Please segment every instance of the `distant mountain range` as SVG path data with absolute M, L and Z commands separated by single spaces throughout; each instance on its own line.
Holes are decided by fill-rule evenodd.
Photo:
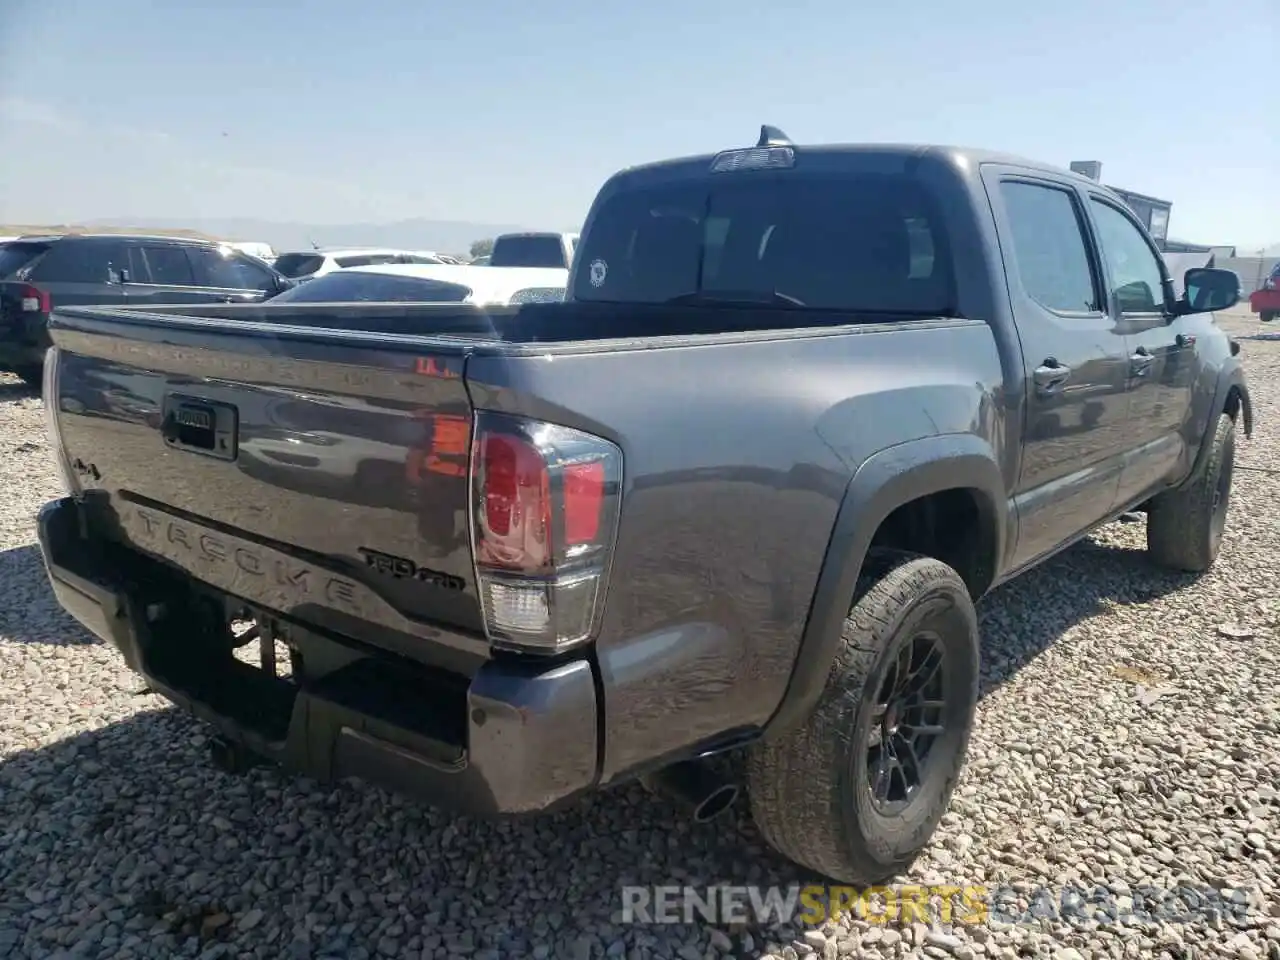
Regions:
M 532 229 L 557 229 L 553 227 L 534 228 L 520 225 L 434 220 L 417 218 L 386 223 L 308 224 L 243 218 L 179 220 L 175 219 L 122 217 L 92 221 L 85 226 L 99 228 L 127 224 L 131 227 L 158 231 L 187 230 L 226 240 L 267 242 L 278 251 L 310 249 L 313 243 L 322 246 L 382 246 L 460 254 L 467 254 L 472 242 L 509 232 Z M 561 227 L 567 231 L 576 227 Z

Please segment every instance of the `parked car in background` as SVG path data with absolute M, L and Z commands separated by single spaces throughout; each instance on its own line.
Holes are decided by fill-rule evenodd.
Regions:
M 105 234 L 25 237 L 0 245 L 0 369 L 13 371 L 32 384 L 38 384 L 45 350 L 49 344 L 46 327 L 50 310 L 59 305 L 145 306 L 159 304 L 247 303 L 269 298 L 295 285 L 267 264 L 221 244 L 192 238 Z
M 273 304 L 372 302 L 511 304 L 558 301 L 563 299 L 569 271 L 563 269 L 515 268 L 497 270 L 469 265 L 435 264 L 383 264 L 344 269 L 332 272 L 284 293 L 274 299 Z
M 352 248 L 334 249 L 322 248 L 306 251 L 283 253 L 274 260 L 274 268 L 284 275 L 301 282 L 311 280 L 337 270 L 380 264 L 440 264 L 446 262 L 437 254 L 431 251 L 414 251 L 384 248 Z
M 1276 263 L 1260 288 L 1252 293 L 1249 299 L 1252 312 L 1259 314 L 1259 319 L 1263 322 L 1271 322 L 1280 316 L 1280 263 Z
M 251 241 L 227 241 L 226 245 L 240 252 L 264 261 L 270 264 L 276 259 L 277 255 L 270 243 Z
M 487 265 L 495 267 L 555 267 L 567 269 L 571 266 L 579 235 L 575 233 L 533 232 L 506 233 L 496 238 Z

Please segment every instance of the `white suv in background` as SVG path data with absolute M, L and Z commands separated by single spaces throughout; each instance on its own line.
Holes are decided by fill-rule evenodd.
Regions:
M 439 264 L 451 262 L 447 258 L 430 251 L 414 251 L 386 248 L 351 248 L 339 249 L 322 248 L 305 251 L 286 252 L 276 258 L 273 267 L 285 276 L 300 282 L 309 280 L 336 270 L 365 266 L 389 264 Z

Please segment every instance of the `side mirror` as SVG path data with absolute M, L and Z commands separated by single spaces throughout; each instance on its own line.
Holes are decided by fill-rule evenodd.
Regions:
M 1241 287 L 1238 275 L 1233 271 L 1214 268 L 1191 268 L 1184 273 L 1184 294 L 1177 304 L 1177 314 L 1184 315 L 1220 311 L 1232 307 L 1240 301 Z

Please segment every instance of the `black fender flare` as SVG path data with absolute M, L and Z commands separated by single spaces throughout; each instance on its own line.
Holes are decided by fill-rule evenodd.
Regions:
M 1217 416 L 1228 408 L 1228 397 L 1233 389 L 1239 393 L 1240 399 L 1239 416 L 1242 420 L 1246 437 L 1252 438 L 1254 421 L 1250 395 L 1242 364 L 1235 356 L 1224 362 L 1218 373 L 1213 399 L 1192 467 L 1188 476 L 1178 488 L 1183 488 L 1195 482 L 1202 474 L 1210 452 Z
M 958 487 L 979 490 L 983 520 L 993 525 L 996 571 L 1002 566 L 1007 536 L 1007 498 L 1001 468 L 989 442 L 974 434 L 947 434 L 910 441 L 880 451 L 863 461 L 850 480 L 838 510 L 786 690 L 779 705 L 765 727 L 766 736 L 788 729 L 807 718 L 821 695 L 841 639 L 842 628 L 850 608 L 860 570 L 877 529 L 895 509 L 918 498 Z

